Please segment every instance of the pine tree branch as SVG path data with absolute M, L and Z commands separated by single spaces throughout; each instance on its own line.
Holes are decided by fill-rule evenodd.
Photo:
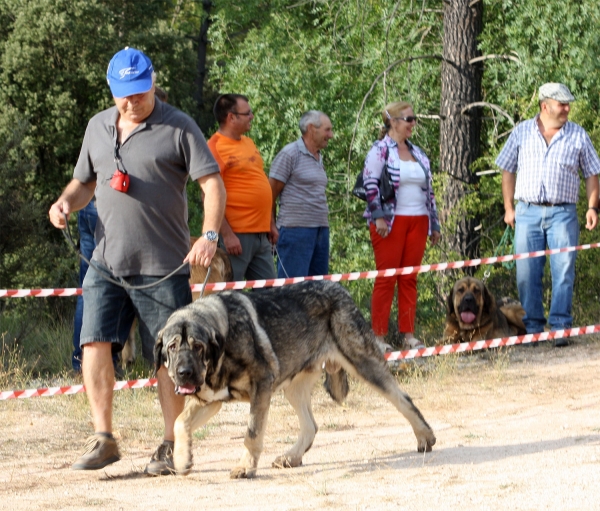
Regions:
M 447 117 L 434 114 L 416 114 L 414 115 L 418 118 L 427 119 L 436 119 L 443 120 Z
M 474 64 L 474 63 L 490 59 L 498 59 L 511 60 L 520 64 L 521 62 L 519 58 L 511 55 L 502 55 L 491 54 L 487 55 L 481 56 L 469 60 L 469 64 Z
M 462 116 L 471 109 L 478 107 L 488 107 L 498 112 L 508 119 L 511 124 L 515 127 L 515 123 L 513 119 L 507 112 L 503 110 L 497 105 L 486 102 L 476 102 L 465 106 L 461 111 Z

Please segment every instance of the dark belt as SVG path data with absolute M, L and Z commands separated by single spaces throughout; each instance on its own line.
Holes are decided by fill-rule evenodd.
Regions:
M 530 202 L 527 204 L 535 206 L 551 207 L 564 206 L 571 204 L 569 203 L 552 203 L 548 202 L 536 203 Z

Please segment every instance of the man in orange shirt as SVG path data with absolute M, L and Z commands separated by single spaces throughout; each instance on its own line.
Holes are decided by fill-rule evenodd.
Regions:
M 246 97 L 238 94 L 223 94 L 217 98 L 213 110 L 215 117 L 219 124 L 219 130 L 208 140 L 208 145 L 219 166 L 227 194 L 225 214 L 220 231 L 222 242 L 231 260 L 235 281 L 248 280 L 274 279 L 275 275 L 272 251 L 272 245 L 277 242 L 278 232 L 272 217 L 272 192 L 263 167 L 263 161 L 257 148 L 251 139 L 245 135 L 250 129 L 254 116 Z

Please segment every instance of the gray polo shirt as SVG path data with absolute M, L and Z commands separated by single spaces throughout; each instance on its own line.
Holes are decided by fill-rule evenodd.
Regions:
M 285 146 L 274 159 L 271 166 L 269 176 L 285 184 L 280 196 L 280 205 L 276 223 L 278 227 L 328 227 L 328 206 L 325 192 L 328 180 L 322 162 L 322 158 L 317 159 L 308 151 L 302 138 Z
M 195 180 L 207 175 L 219 172 L 219 168 L 207 146 L 204 136 L 193 119 L 170 105 L 157 100 L 152 114 L 128 136 L 119 149 L 123 166 L 130 176 L 130 186 L 127 193 L 118 192 L 108 185 L 116 168 L 114 153 L 117 140 L 117 127 L 118 111 L 116 106 L 101 112 L 93 117 L 88 124 L 77 164 L 73 176 L 83 183 L 96 182 L 96 200 L 98 219 L 95 234 L 97 245 L 93 255 L 94 259 L 110 268 L 116 276 L 147 275 L 164 276 L 179 267 L 189 251 L 189 237 L 186 186 L 188 176 Z M 185 267 L 180 274 L 189 272 Z

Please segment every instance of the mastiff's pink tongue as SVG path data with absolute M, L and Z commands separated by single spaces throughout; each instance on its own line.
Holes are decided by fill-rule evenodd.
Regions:
M 196 386 L 195 386 L 191 384 L 181 386 L 177 386 L 175 390 L 179 394 L 185 395 L 190 394 L 194 394 L 196 391 Z
M 460 314 L 462 322 L 470 324 L 475 321 L 476 317 L 475 313 L 469 312 L 463 312 Z

